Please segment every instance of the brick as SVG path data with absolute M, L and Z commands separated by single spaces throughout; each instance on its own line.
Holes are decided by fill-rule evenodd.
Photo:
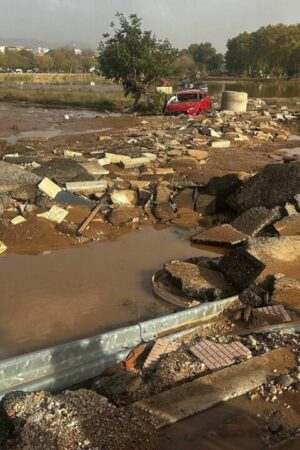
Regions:
M 289 315 L 283 305 L 272 305 L 267 307 L 257 308 L 252 310 L 253 316 L 259 318 L 261 314 L 265 314 L 270 316 L 273 317 L 278 317 L 279 321 L 282 322 L 290 322 L 291 320 L 290 316 Z

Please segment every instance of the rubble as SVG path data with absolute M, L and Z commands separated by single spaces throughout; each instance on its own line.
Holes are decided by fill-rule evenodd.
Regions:
M 2 242 L 0 240 L 0 254 L 4 253 L 7 249 L 6 245 Z
M 37 175 L 21 168 L 18 165 L 9 163 L 4 161 L 0 161 L 0 194 L 4 194 L 8 192 L 13 190 L 18 189 L 23 185 L 29 185 L 33 186 L 37 185 L 41 178 Z
M 282 217 L 278 208 L 275 208 L 271 210 L 263 207 L 257 207 L 255 208 L 251 208 L 234 220 L 231 224 L 234 228 L 247 235 L 253 237 L 259 233 L 266 227 Z
M 71 181 L 80 181 L 85 180 L 85 181 L 93 179 L 88 173 L 87 170 L 74 160 L 72 159 L 62 159 L 56 158 L 44 163 L 38 168 L 32 171 L 41 178 L 46 178 L 50 179 L 56 183 L 61 184 Z
M 67 191 L 71 192 L 82 193 L 91 193 L 103 191 L 107 189 L 108 185 L 106 181 L 100 180 L 98 181 L 86 181 L 68 182 L 66 183 L 66 187 Z
M 56 199 L 54 198 L 61 192 L 61 188 L 48 178 L 44 178 L 38 186 L 39 190 L 45 194 L 52 199 Z
M 37 217 L 47 220 L 52 221 L 50 222 L 60 223 L 66 218 L 69 213 L 64 209 L 58 207 L 54 205 L 50 210 L 44 213 L 38 214 Z
M 191 237 L 191 241 L 194 243 L 199 244 L 218 245 L 233 246 L 237 244 L 241 243 L 247 240 L 247 235 L 237 230 L 230 225 L 226 224 L 211 228 L 207 230 L 203 231 L 196 235 Z
M 272 303 L 277 304 L 282 304 L 291 310 L 300 311 L 300 281 L 295 279 L 290 278 L 286 276 L 282 275 L 275 278 L 273 291 L 272 298 Z

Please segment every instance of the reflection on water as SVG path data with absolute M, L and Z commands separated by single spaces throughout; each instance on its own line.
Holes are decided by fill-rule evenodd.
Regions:
M 150 227 L 146 227 L 141 231 L 133 232 L 113 242 L 94 243 L 82 248 L 57 251 L 50 254 L 37 256 L 19 255 L 8 255 L 0 259 L 0 279 L 1 289 L 0 310 L 0 358 L 6 357 L 57 344 L 65 341 L 87 336 L 141 320 L 151 318 L 171 312 L 174 308 L 154 297 L 151 287 L 151 275 L 169 260 L 203 255 L 214 256 L 212 247 L 198 249 L 189 245 L 189 241 L 168 229 L 157 231 Z
M 248 93 L 249 97 L 256 98 L 273 98 L 277 97 L 281 98 L 300 97 L 300 83 L 290 83 L 282 81 L 272 82 L 265 81 L 263 82 L 240 82 L 236 83 L 232 82 L 215 82 L 211 81 L 213 82 L 208 82 L 209 92 L 211 96 L 219 97 L 225 89 L 226 90 L 243 91 Z

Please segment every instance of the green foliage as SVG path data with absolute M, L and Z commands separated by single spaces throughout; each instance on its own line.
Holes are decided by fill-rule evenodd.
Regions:
M 171 66 L 177 55 L 177 50 L 173 48 L 168 40 L 160 41 L 149 31 L 143 31 L 141 27 L 141 19 L 135 14 L 131 14 L 128 19 L 122 14 L 118 13 L 116 16 L 119 22 L 118 29 L 114 23 L 111 24 L 113 35 L 105 34 L 104 39 L 99 45 L 99 62 L 102 72 L 107 79 L 112 79 L 123 84 L 124 91 L 126 96 L 130 94 L 134 97 L 136 103 L 139 101 L 142 95 L 147 93 L 151 84 L 158 81 L 169 74 Z
M 192 44 L 188 47 L 188 51 L 192 56 L 194 61 L 202 71 L 207 72 L 205 71 L 214 72 L 221 70 L 224 63 L 224 59 L 223 55 L 217 52 L 216 48 L 214 48 L 210 42 L 204 42 L 206 43 L 195 44 L 197 43 Z
M 300 71 L 299 51 L 300 45 L 300 24 L 294 25 L 287 25 L 279 24 L 262 27 L 255 32 L 251 33 L 242 33 L 227 42 L 227 52 L 225 56 L 226 64 L 227 69 L 231 72 L 252 74 L 261 71 L 267 73 L 281 76 L 285 74 L 291 75 Z

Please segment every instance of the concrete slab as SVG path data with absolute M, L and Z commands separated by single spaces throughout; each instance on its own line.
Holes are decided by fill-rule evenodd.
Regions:
M 221 369 L 227 367 L 236 363 L 240 358 L 244 358 L 248 359 L 252 356 L 251 351 L 240 342 L 238 341 L 226 344 L 216 343 L 207 339 L 203 339 L 203 340 L 190 348 L 190 351 L 202 362 L 206 365 L 208 369 L 213 370 Z
M 105 153 L 105 158 L 109 160 L 110 164 L 119 164 L 119 163 L 131 160 L 131 159 L 129 156 L 117 154 L 109 153 Z
M 224 225 L 216 226 L 202 232 L 196 235 L 191 237 L 191 242 L 198 244 L 218 245 L 225 246 L 233 246 L 247 240 L 248 236 L 232 227 L 229 223 Z
M 271 210 L 263 207 L 258 207 L 256 208 L 252 208 L 247 211 L 234 220 L 231 224 L 234 228 L 243 233 L 247 235 L 252 237 L 257 235 L 264 228 L 277 220 L 281 217 L 279 209 L 275 208 Z
M 156 426 L 158 429 L 184 419 L 212 407 L 217 404 L 231 399 L 244 394 L 260 386 L 268 380 L 268 378 L 274 376 L 274 370 L 276 370 L 276 377 L 286 373 L 297 365 L 296 357 L 289 348 L 280 348 L 269 352 L 261 356 L 255 357 L 238 365 L 234 365 L 230 367 L 217 371 L 211 374 L 173 388 L 144 400 L 139 401 L 133 404 L 134 407 L 149 412 L 156 420 Z
M 72 182 L 66 183 L 66 189 L 70 192 L 87 192 L 89 193 L 102 191 L 106 190 L 108 185 L 106 181 L 98 180 L 100 181 L 94 181 L 76 182 Z

